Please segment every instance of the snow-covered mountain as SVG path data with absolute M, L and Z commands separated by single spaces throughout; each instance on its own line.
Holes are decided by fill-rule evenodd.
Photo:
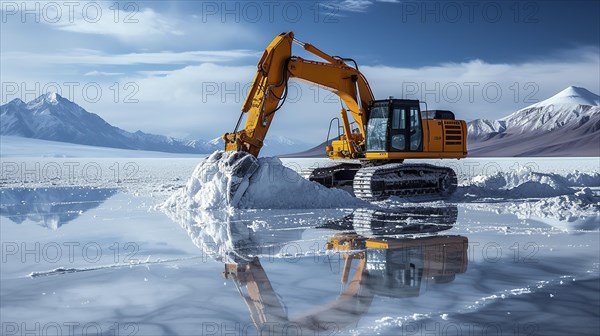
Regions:
M 522 109 L 498 120 L 477 119 L 468 123 L 469 145 L 469 155 L 482 156 L 600 156 L 600 96 L 592 93 L 584 88 L 570 86 L 550 98 Z
M 0 106 L 0 135 L 9 135 L 87 145 L 128 149 L 170 152 L 177 153 L 207 153 L 209 149 L 203 142 L 191 142 L 160 135 L 149 134 L 139 131 L 132 133 L 111 125 L 97 115 L 88 111 L 55 93 L 47 93 L 27 103 L 17 98 L 4 105 Z
M 94 146 L 175 153 L 191 153 L 195 154 L 210 153 L 217 149 L 223 148 L 223 142 L 218 139 L 207 141 L 201 139 L 193 140 L 186 140 L 136 131 L 132 133 L 111 125 L 97 115 L 88 111 L 55 93 L 47 93 L 27 103 L 17 98 L 4 105 L 0 106 L 0 135 L 24 137 Z M 267 138 L 262 155 L 273 155 L 306 149 L 311 146 L 282 137 Z

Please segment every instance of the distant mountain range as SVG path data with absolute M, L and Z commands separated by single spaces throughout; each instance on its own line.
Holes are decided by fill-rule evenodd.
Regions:
M 499 120 L 478 119 L 468 122 L 468 142 L 469 156 L 478 157 L 529 156 L 600 156 L 600 97 L 584 88 L 571 86 L 550 98 L 515 112 Z M 95 114 L 87 111 L 78 105 L 54 93 L 47 93 L 27 103 L 17 98 L 0 107 L 0 135 L 23 137 L 102 147 L 175 153 L 204 154 L 223 148 L 223 140 L 219 138 L 208 140 L 186 140 L 136 131 L 132 133 L 111 125 Z M 305 143 L 282 137 L 268 137 L 261 153 L 266 156 L 279 155 L 286 157 L 325 157 L 324 143 L 312 148 Z
M 570 86 L 552 97 L 515 112 L 499 120 L 478 119 L 468 122 L 468 149 L 470 157 L 548 156 L 600 156 L 600 97 L 584 88 Z M 315 147 L 304 151 L 286 155 L 283 157 L 325 157 L 325 142 Z
M 125 149 L 179 153 L 202 154 L 211 153 L 215 150 L 223 148 L 223 140 L 219 138 L 207 141 L 202 139 L 192 140 L 175 139 L 171 137 L 146 133 L 138 131 L 132 133 L 111 125 L 97 115 L 88 111 L 55 93 L 47 93 L 27 103 L 17 98 L 4 105 L 0 106 L 0 135 L 15 136 L 95 146 Z M 298 151 L 310 147 L 310 145 L 282 137 L 268 137 L 261 153 L 265 155 L 274 155 Z

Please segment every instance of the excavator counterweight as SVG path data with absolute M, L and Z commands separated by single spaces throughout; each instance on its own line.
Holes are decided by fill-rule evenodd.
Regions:
M 393 196 L 406 196 L 423 195 L 448 196 L 456 189 L 457 179 L 453 169 L 426 164 L 402 164 L 405 159 L 458 159 L 467 157 L 467 128 L 464 120 L 455 120 L 453 112 L 443 110 L 421 111 L 419 100 L 393 99 L 376 100 L 365 77 L 354 60 L 330 55 L 310 44 L 295 40 L 293 32 L 283 32 L 269 44 L 259 62 L 253 84 L 242 107 L 242 113 L 233 132 L 223 134 L 226 151 L 243 151 L 257 158 L 276 112 L 281 109 L 287 97 L 288 81 L 293 78 L 313 83 L 330 90 L 338 96 L 342 105 L 340 114 L 343 132 L 339 137 L 328 143 L 325 150 L 331 160 L 360 160 L 352 162 L 346 161 L 326 167 L 304 170 L 301 174 L 306 178 L 329 187 L 345 188 L 356 196 L 366 200 L 378 200 Z M 308 60 L 292 55 L 292 46 L 295 42 L 305 50 L 319 57 L 322 61 Z M 232 200 L 238 200 L 243 192 L 246 179 L 242 178 L 240 183 L 233 185 Z M 240 166 L 239 174 L 253 173 L 251 159 L 243 158 L 247 163 Z M 239 129 L 245 114 L 247 118 L 243 129 Z

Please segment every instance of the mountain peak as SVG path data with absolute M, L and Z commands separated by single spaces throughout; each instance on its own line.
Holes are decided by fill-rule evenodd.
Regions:
M 597 95 L 584 88 L 575 86 L 570 86 L 565 89 L 561 91 L 553 96 L 545 100 L 527 107 L 525 109 L 548 106 L 553 105 L 569 105 L 574 106 L 578 105 L 599 106 L 600 104 L 600 96 Z
M 58 99 L 62 97 L 55 92 L 49 92 L 45 94 L 44 97 L 45 102 L 46 102 L 52 105 L 57 105 L 58 103 Z
M 564 95 L 572 96 L 576 96 L 589 94 L 592 93 L 588 90 L 584 88 L 575 86 L 570 86 L 558 93 L 557 96 L 566 96 Z
M 19 106 L 27 104 L 24 102 L 19 98 L 16 98 L 7 103 L 7 105 L 14 105 Z
M 27 103 L 28 109 L 36 109 L 46 104 L 54 106 L 59 104 L 59 102 L 63 99 L 60 95 L 55 92 L 48 92 L 44 94 L 43 94 Z

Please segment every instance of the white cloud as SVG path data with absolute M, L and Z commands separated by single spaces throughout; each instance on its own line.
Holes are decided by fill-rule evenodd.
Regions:
M 109 54 L 94 50 L 80 49 L 69 52 L 57 54 L 50 54 L 26 52 L 7 52 L 3 53 L 2 58 L 3 62 L 8 62 L 12 65 L 23 64 L 70 64 L 115 65 L 152 64 L 179 64 L 212 62 L 225 62 L 247 57 L 257 57 L 260 53 L 248 50 L 231 50 L 197 51 L 171 52 L 170 51 L 158 52 L 135 53 L 119 54 Z
M 124 75 L 124 73 L 118 72 L 105 72 L 94 70 L 95 71 L 90 71 L 84 74 L 84 76 L 117 76 Z
M 169 45 L 176 46 L 186 43 L 197 46 L 202 45 L 222 46 L 230 44 L 234 41 L 260 39 L 259 35 L 253 27 L 236 24 L 231 25 L 216 21 L 207 22 L 196 15 L 189 15 L 185 13 L 170 11 L 166 13 L 154 8 L 144 6 L 154 5 L 149 3 L 142 5 L 134 1 L 125 2 L 105 1 L 89 1 L 12 2 L 2 7 L 3 35 L 14 36 L 30 29 L 36 35 L 27 36 L 27 40 L 46 39 L 59 31 L 69 33 L 69 40 L 76 34 L 82 37 L 93 35 L 112 38 L 131 46 L 141 46 L 153 48 Z M 12 39 L 10 45 L 19 45 L 19 39 Z M 106 44 L 106 40 L 91 40 L 95 42 Z M 55 42 L 61 45 L 65 40 Z M 7 49 L 5 44 L 2 49 Z
M 137 71 L 137 74 L 142 76 L 143 77 L 149 77 L 160 76 L 158 77 L 166 76 L 172 73 L 172 71 L 166 70 L 140 70 L 142 71 Z
M 140 8 L 136 1 L 122 4 L 117 3 L 92 1 L 85 3 L 65 3 L 55 2 L 50 5 L 44 5 L 42 13 L 47 17 L 40 21 L 60 30 L 85 34 L 108 35 L 122 40 L 145 39 L 150 39 L 157 36 L 174 35 L 182 35 L 183 31 L 179 27 L 178 20 L 156 12 L 150 8 Z
M 135 97 L 139 102 L 128 107 L 128 119 L 123 127 L 130 128 L 139 127 L 139 119 L 161 121 L 152 124 L 148 131 L 189 136 L 208 139 L 230 130 L 237 119 L 247 90 L 256 70 L 256 66 L 227 66 L 210 63 L 205 63 L 198 65 L 191 65 L 184 68 L 168 72 L 151 73 L 148 77 L 128 79 L 139 87 L 139 92 Z
M 400 3 L 400 0 L 332 0 L 319 3 L 320 5 L 333 11 L 333 12 L 327 14 L 339 15 L 342 16 L 336 11 L 359 12 L 359 13 L 366 12 L 375 2 L 390 3 Z
M 334 12 L 328 14 L 334 14 L 338 11 L 359 12 L 365 12 L 373 3 L 373 1 L 367 0 L 337 0 L 333 1 L 327 1 L 318 4 L 324 7 L 330 9 Z
M 57 51 L 70 50 L 73 46 L 115 52 L 135 51 L 140 52 L 170 50 L 202 50 L 208 48 L 212 50 L 238 48 L 241 40 L 247 45 L 255 41 L 263 41 L 258 25 L 249 25 L 244 22 L 225 22 L 221 20 L 213 20 L 207 21 L 190 13 L 198 10 L 183 11 L 178 9 L 180 4 L 160 4 L 156 2 L 128 2 L 68 1 L 62 2 L 46 1 L 16 2 L 3 3 L 0 10 L 2 17 L 2 52 L 15 51 Z M 165 7 L 169 10 L 159 9 Z

